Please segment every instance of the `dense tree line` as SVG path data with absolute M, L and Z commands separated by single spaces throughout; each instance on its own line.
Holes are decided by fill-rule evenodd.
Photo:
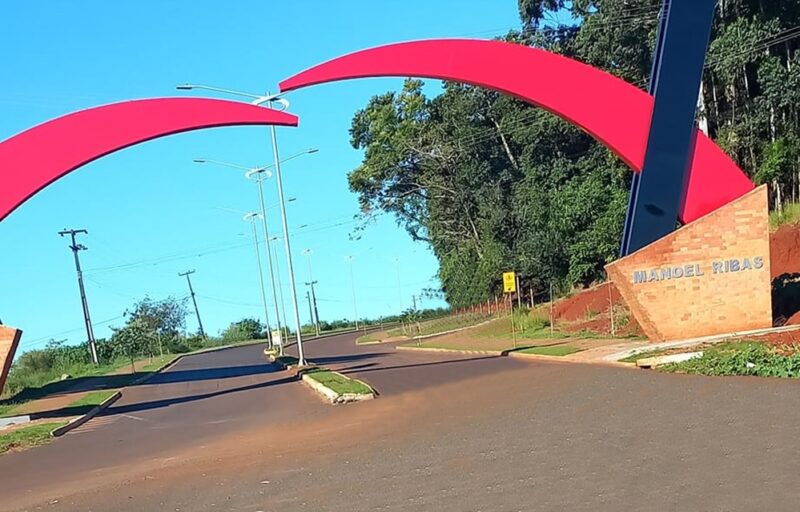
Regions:
M 498 93 L 456 83 L 444 83 L 442 94 L 426 95 L 422 80 L 407 80 L 402 89 L 377 96 L 354 115 L 351 128 L 352 147 L 364 150 L 363 163 L 348 175 L 350 189 L 358 194 L 365 216 L 383 212 L 392 213 L 413 239 L 429 245 L 440 262 L 439 275 L 447 301 L 459 308 L 498 295 L 502 270 L 515 269 L 523 276 L 523 287 L 545 292 L 552 282 L 561 290 L 589 284 L 604 277 L 603 265 L 617 257 L 631 174 L 625 165 L 587 134 L 545 111 Z M 698 123 L 757 183 L 770 183 L 772 207 L 780 209 L 787 200 L 797 201 L 800 190 L 800 59 L 797 50 L 800 33 L 800 0 L 719 0 L 698 105 Z M 597 66 L 643 89 L 647 87 L 660 9 L 659 0 L 519 0 L 521 27 L 502 38 L 510 42 L 538 47 Z M 520 70 L 520 80 L 548 80 L 532 70 Z

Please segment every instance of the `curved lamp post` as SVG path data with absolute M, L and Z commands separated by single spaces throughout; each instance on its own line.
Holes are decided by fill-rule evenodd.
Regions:
M 296 288 L 288 228 L 279 154 L 278 150 L 276 130 L 272 129 L 271 136 L 278 193 L 281 210 L 281 216 L 284 239 L 284 248 L 286 253 L 287 263 L 295 324 L 298 349 L 298 365 L 305 366 L 305 359 L 302 344 L 301 326 L 297 298 Z M 192 84 L 186 84 L 176 87 L 180 90 L 204 90 L 250 98 L 253 105 L 266 105 L 271 108 L 274 101 L 282 106 L 281 110 L 287 109 L 289 104 L 280 94 L 270 95 L 258 95 L 235 90 L 204 85 Z

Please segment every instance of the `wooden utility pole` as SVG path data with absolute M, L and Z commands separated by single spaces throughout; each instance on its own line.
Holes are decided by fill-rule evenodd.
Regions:
M 97 352 L 96 343 L 93 331 L 85 290 L 82 271 L 79 258 L 79 251 L 87 250 L 86 246 L 76 243 L 76 234 L 88 234 L 87 229 L 69 230 L 65 229 L 57 233 L 63 237 L 70 234 L 71 240 L 70 248 L 73 252 L 83 312 L 88 344 L 92 361 L 95 365 L 99 363 Z
M 185 272 L 177 274 L 182 277 L 186 277 L 191 296 L 195 311 L 201 337 L 206 339 L 206 335 L 203 327 L 193 288 L 190 278 L 190 275 L 195 273 L 195 270 Z

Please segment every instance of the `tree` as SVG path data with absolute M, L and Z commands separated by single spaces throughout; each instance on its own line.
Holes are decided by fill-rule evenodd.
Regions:
M 125 312 L 129 322 L 139 321 L 148 329 L 151 339 L 154 339 L 162 356 L 163 356 L 163 340 L 171 341 L 181 335 L 185 327 L 185 321 L 188 313 L 186 299 L 179 300 L 171 296 L 159 301 L 154 301 L 150 297 L 146 297 L 134 304 L 131 310 Z
M 429 98 L 420 80 L 407 80 L 401 89 L 376 96 L 353 116 L 350 134 L 353 147 L 364 151 L 363 162 L 348 174 L 350 189 L 358 195 L 365 220 L 383 212 L 392 215 L 413 239 L 428 246 L 438 259 L 442 292 L 452 307 L 469 306 L 501 293 L 500 273 L 514 268 L 522 278 L 522 286 L 537 293 L 547 291 L 551 283 L 561 290 L 589 284 L 605 277 L 604 265 L 617 257 L 632 173 L 619 159 L 581 130 L 545 111 L 505 95 L 458 83 L 444 83 L 442 93 Z M 700 95 L 699 114 L 708 133 L 757 183 L 770 183 L 772 205 L 779 208 L 787 199 L 800 200 L 800 39 L 793 29 L 800 23 L 800 1 L 723 0 L 718 3 Z M 522 30 L 502 36 L 502 40 L 543 48 L 601 68 L 641 88 L 647 88 L 661 7 L 661 0 L 518 0 Z M 535 80 L 537 76 L 520 74 L 520 79 Z M 574 20 L 560 25 L 557 18 Z
M 152 347 L 154 340 L 154 332 L 144 319 L 138 318 L 129 321 L 123 328 L 112 328 L 113 332 L 111 340 L 114 347 L 116 357 L 124 357 L 130 359 L 131 369 L 131 373 L 135 373 L 135 358 L 149 350 L 152 355 Z
M 246 318 L 237 322 L 231 323 L 230 326 L 223 331 L 222 336 L 223 341 L 227 343 L 232 343 L 263 338 L 266 327 L 258 320 L 251 318 Z

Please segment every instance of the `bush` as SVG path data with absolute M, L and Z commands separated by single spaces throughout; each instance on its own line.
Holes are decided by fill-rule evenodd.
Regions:
M 224 343 L 233 343 L 256 339 L 261 339 L 265 337 L 265 326 L 258 320 L 251 318 L 246 318 L 232 324 L 223 332 L 221 336 Z
M 800 353 L 783 354 L 772 348 L 760 343 L 738 343 L 736 344 L 704 350 L 704 356 L 681 363 L 666 365 L 660 368 L 665 371 L 715 376 L 755 376 L 793 378 L 800 378 Z

